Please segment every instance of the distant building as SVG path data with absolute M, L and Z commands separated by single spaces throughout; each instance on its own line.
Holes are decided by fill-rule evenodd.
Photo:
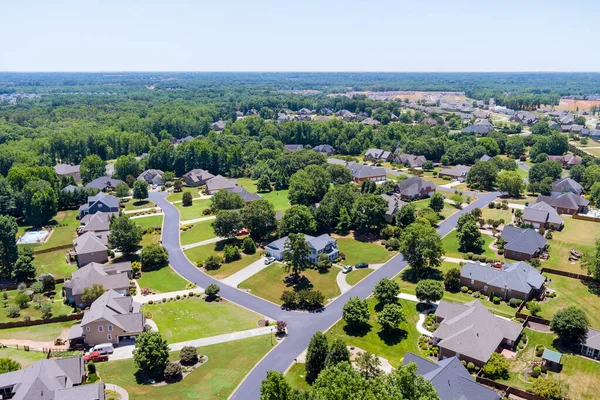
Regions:
M 154 185 L 161 185 L 164 183 L 162 177 L 162 175 L 165 173 L 161 170 L 155 169 L 150 169 L 142 172 L 137 178 L 139 180 L 144 181 L 149 184 Z
M 401 164 L 407 165 L 408 167 L 413 168 L 421 168 L 423 164 L 426 160 L 426 157 L 421 155 L 403 154 L 401 154 L 396 157 L 395 161 Z
M 206 190 L 207 194 L 211 195 L 221 190 L 227 190 L 232 189 L 237 186 L 237 180 L 233 179 L 229 179 L 224 177 L 220 175 L 218 175 L 207 181 L 206 186 Z
M 422 198 L 430 197 L 437 190 L 434 184 L 419 177 L 410 177 L 396 185 L 395 190 L 400 196 L 401 200 L 412 200 Z
M 548 160 L 553 161 L 559 162 L 563 168 L 568 169 L 569 169 L 574 165 L 578 165 L 582 163 L 582 159 L 579 157 L 572 154 L 565 154 L 567 155 L 559 156 L 548 156 Z
M 446 168 L 439 171 L 438 176 L 441 177 L 447 176 L 454 180 L 461 181 L 459 182 L 464 182 L 469 171 L 471 167 L 459 164 L 453 167 Z
M 583 191 L 583 186 L 571 178 L 561 178 L 556 181 L 552 182 L 552 189 L 551 189 L 553 193 L 562 194 L 562 193 L 571 192 L 577 195 L 581 195 Z
M 387 162 L 391 161 L 393 158 L 393 153 L 391 152 L 379 149 L 371 148 L 366 151 L 364 155 L 364 158 L 368 160 L 374 161 Z
M 287 151 L 294 152 L 298 150 L 300 150 L 304 148 L 304 146 L 300 144 L 287 144 L 289 145 L 285 145 L 284 147 Z
M 249 203 L 253 201 L 259 200 L 263 200 L 263 197 L 256 193 L 251 193 L 249 192 L 244 188 L 240 186 L 234 186 L 236 187 L 226 189 L 227 191 L 239 194 L 242 199 L 243 199 L 245 203 Z
M 207 171 L 202 169 L 194 169 L 181 176 L 186 184 L 187 185 L 193 187 L 201 186 L 205 185 L 207 181 L 208 181 L 214 177 L 214 175 Z
M 97 195 L 88 197 L 87 203 L 79 207 L 79 215 L 80 219 L 89 214 L 104 213 L 118 213 L 120 204 L 119 199 L 114 196 L 103 193 L 98 193 Z
M 78 165 L 61 164 L 57 164 L 53 167 L 56 173 L 59 178 L 66 177 L 73 177 L 76 182 L 81 182 L 80 170 L 80 166 Z
M 388 223 L 392 222 L 395 214 L 403 207 L 408 204 L 402 200 L 399 195 L 395 194 L 390 195 L 386 194 L 381 194 L 381 197 L 388 203 L 388 207 L 386 211 L 386 215 L 385 218 Z
M 556 210 L 560 214 L 568 214 L 572 215 L 580 213 L 586 214 L 589 204 L 589 200 L 586 199 L 571 192 L 564 192 L 566 193 L 559 194 L 553 193 L 551 196 L 539 195 L 536 202 L 545 202 Z
M 218 120 L 220 121 L 215 122 L 211 125 L 212 129 L 216 132 L 219 132 L 224 130 L 226 125 L 226 122 L 222 120 Z
M 335 154 L 335 150 L 331 145 L 325 144 L 323 145 L 318 145 L 313 148 L 314 151 L 324 154 L 328 156 Z
M 100 177 L 86 184 L 85 187 L 86 189 L 91 188 L 97 189 L 103 191 L 114 191 L 117 186 L 122 183 L 124 184 L 126 183 L 120 180 L 107 177 Z
M 386 180 L 386 172 L 385 168 L 379 167 L 375 167 L 361 164 L 353 162 L 345 164 L 351 170 L 354 183 L 360 183 L 364 181 L 369 181 L 382 182 Z

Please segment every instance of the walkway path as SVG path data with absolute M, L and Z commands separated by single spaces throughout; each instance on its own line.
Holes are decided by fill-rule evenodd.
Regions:
M 346 278 L 347 274 L 343 274 L 343 270 L 340 270 L 336 277 L 336 282 L 339 287 L 342 294 L 348 291 L 353 287 L 346 282 Z
M 215 216 L 206 216 L 208 217 L 203 217 L 189 220 L 183 221 L 180 222 L 180 225 L 186 225 L 204 221 L 214 219 L 217 217 Z
M 257 273 L 268 267 L 270 265 L 265 264 L 265 257 L 261 257 L 260 259 L 256 261 L 239 271 L 220 281 L 224 284 L 237 288 L 239 284 Z
M 196 287 L 192 289 L 176 291 L 154 294 L 147 295 L 145 296 L 141 295 L 140 290 L 137 291 L 135 296 L 133 296 L 133 300 L 141 304 L 145 304 L 152 300 L 153 302 L 157 302 L 162 301 L 163 298 L 169 299 L 178 295 L 182 296 L 184 294 L 189 294 L 190 292 L 197 293 L 204 293 L 204 290 L 200 287 Z
M 147 217 L 158 216 L 163 216 L 163 213 L 161 212 L 156 212 L 158 213 L 147 214 L 132 216 L 131 215 L 130 219 L 135 219 Z
M 127 391 L 121 387 L 113 384 L 107 383 L 105 385 L 105 389 L 108 390 L 113 391 L 119 394 L 120 398 L 120 400 L 128 400 L 129 396 Z
M 453 263 L 459 263 L 467 261 L 463 259 L 450 257 L 442 256 L 443 261 L 445 261 Z
M 258 328 L 225 334 L 204 338 L 175 343 L 169 345 L 170 351 L 174 351 L 181 350 L 184 346 L 202 347 L 220 343 L 232 341 L 259 336 L 268 334 L 274 331 L 275 327 L 272 326 Z M 134 344 L 115 348 L 114 353 L 108 358 L 111 360 L 119 360 L 133 358 L 133 354 Z
M 147 208 L 143 208 L 131 210 L 127 210 L 123 211 L 123 214 L 135 214 L 135 213 L 151 211 L 157 209 L 157 207 L 149 207 Z
M 227 238 L 220 237 L 217 237 L 209 239 L 203 241 L 194 243 L 187 245 L 181 246 L 181 249 L 185 251 L 186 250 L 204 245 L 218 242 L 226 239 Z
M 440 185 L 446 188 L 452 188 L 461 184 L 463 182 L 461 182 L 457 180 L 443 185 Z
M 204 195 L 203 196 L 197 197 L 193 197 L 192 200 L 193 201 L 207 199 L 208 199 L 212 196 Z M 171 202 L 173 204 L 177 204 L 182 203 L 182 200 L 176 200 Z

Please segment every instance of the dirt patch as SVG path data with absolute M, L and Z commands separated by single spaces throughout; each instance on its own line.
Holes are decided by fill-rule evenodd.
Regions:
M 539 332 L 550 333 L 551 331 L 550 327 L 547 325 L 542 324 L 530 321 L 528 321 L 527 324 L 527 328 L 529 328 L 531 329 Z
M 600 106 L 600 100 L 584 100 L 564 99 L 560 99 L 559 105 L 554 108 L 557 110 L 570 110 L 574 111 L 578 109 L 581 110 L 588 110 L 595 106 Z

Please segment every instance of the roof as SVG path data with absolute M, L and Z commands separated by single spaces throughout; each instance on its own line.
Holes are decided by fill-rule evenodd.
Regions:
M 115 179 L 107 177 L 99 177 L 88 183 L 85 187 L 86 189 L 89 188 L 94 188 L 102 190 L 106 189 L 108 187 L 115 187 L 119 184 L 124 182 L 118 179 Z
M 403 360 L 404 366 L 412 362 L 417 365 L 416 375 L 422 375 L 424 379 L 431 382 L 441 400 L 499 400 L 502 398 L 498 393 L 491 389 L 475 382 L 470 374 L 457 357 L 453 357 L 435 362 L 420 357 L 412 353 L 407 353 Z
M 562 356 L 562 354 L 558 352 L 545 348 L 543 353 L 542 355 L 542 359 L 554 362 L 560 364 Z
M 303 145 L 299 144 L 288 144 L 284 146 L 286 150 L 293 152 L 298 150 L 303 149 Z
M 385 199 L 386 200 L 388 204 L 388 208 L 386 212 L 387 215 L 392 215 L 399 211 L 404 206 L 409 203 L 407 203 L 401 200 L 398 196 L 394 195 L 381 194 L 381 197 Z
M 106 240 L 101 239 L 91 232 L 87 232 L 75 239 L 73 241 L 74 248 L 77 254 L 87 254 L 102 251 L 108 251 Z
M 139 180 L 143 180 L 149 183 L 156 184 L 161 184 L 163 183 L 162 179 L 162 175 L 165 173 L 161 170 L 155 169 L 149 169 L 144 171 L 136 178 Z
M 72 185 L 66 185 L 62 190 L 63 192 L 67 192 L 72 193 L 82 189 L 81 187 Z
M 583 345 L 591 348 L 600 350 L 600 331 L 592 328 L 589 328 L 586 336 L 582 341 Z
M 504 339 L 515 340 L 520 336 L 523 328 L 519 325 L 494 315 L 478 300 L 473 301 L 459 306 L 455 304 L 450 306 L 451 310 L 445 310 L 449 303 L 441 300 L 435 315 L 437 316 L 446 315 L 432 336 L 441 340 L 438 346 L 484 363 L 488 361 L 490 356 L 494 353 Z
M 561 193 L 570 191 L 580 195 L 583 191 L 583 186 L 571 178 L 567 177 L 568 178 L 562 178 L 557 180 L 552 183 L 552 192 L 557 192 Z
M 442 169 L 439 173 L 438 175 L 441 174 L 458 177 L 462 176 L 466 176 L 469 171 L 471 167 L 459 164 L 459 165 L 454 166 L 449 168 Z
M 561 194 L 549 196 L 539 195 L 536 202 L 544 202 L 555 208 L 557 207 L 569 209 L 576 210 L 589 204 L 589 200 L 586 199 L 574 193 L 570 192 L 566 192 Z
M 375 167 L 361 164 L 353 162 L 345 164 L 351 170 L 353 177 L 358 178 L 367 178 L 381 176 L 386 176 L 386 172 L 385 168 L 381 167 Z
M 245 188 L 239 186 L 235 186 L 235 187 L 225 189 L 231 192 L 237 193 L 241 196 L 245 203 L 247 203 L 258 200 L 262 200 L 264 198 L 256 193 L 252 193 L 248 192 Z
M 526 207 L 523 212 L 523 221 L 530 221 L 540 223 L 550 223 L 560 225 L 564 224 L 564 219 L 557 213 L 555 209 L 548 204 L 542 201 L 537 203 Z
M 97 202 L 100 202 L 111 208 L 118 208 L 120 204 L 119 199 L 114 196 L 101 192 L 97 194 L 98 195 L 88 197 L 88 206 L 90 207 Z
M 492 157 L 488 156 L 490 155 L 485 154 L 479 158 L 479 161 L 485 161 L 483 162 L 491 160 Z
M 506 225 L 503 230 L 501 236 L 506 242 L 504 249 L 531 255 L 544 248 L 547 242 L 545 238 L 533 229 L 529 228 L 525 229 L 519 228 L 510 225 Z
M 82 232 L 92 231 L 93 232 L 104 231 L 108 231 L 110 227 L 110 218 L 116 213 L 107 213 L 102 212 L 94 214 L 88 214 L 81 219 L 82 226 L 78 229 Z
M 419 177 L 410 177 L 405 180 L 401 182 L 396 185 L 396 190 L 402 194 L 408 196 L 412 196 L 420 194 L 422 190 L 429 191 L 435 190 L 435 186 L 434 184 Z
M 78 165 L 61 164 L 57 164 L 53 167 L 57 175 L 66 175 L 78 173 L 80 172 L 80 166 Z
M 465 264 L 461 269 L 461 277 L 472 279 L 482 282 L 492 286 L 503 287 L 515 291 L 523 293 L 529 293 L 532 289 L 537 290 L 541 289 L 545 281 L 544 277 L 538 270 L 523 261 L 512 263 L 505 263 L 502 269 L 495 268 L 488 264 L 482 264 L 470 262 Z
M 97 320 L 103 319 L 112 323 L 127 332 L 142 332 L 145 324 L 145 319 L 143 315 L 140 311 L 140 304 L 133 301 L 133 298 L 129 296 L 123 296 L 113 290 L 108 290 L 92 303 L 89 310 L 85 311 L 83 318 L 79 326 L 84 326 Z
M 188 172 L 182 176 L 185 180 L 191 180 L 195 182 L 206 181 L 207 181 L 214 177 L 214 175 L 207 171 L 202 169 L 193 169 Z
M 313 150 L 318 152 L 331 154 L 334 153 L 335 153 L 335 147 L 334 149 L 331 145 L 325 144 L 321 144 L 323 145 L 318 145 L 314 147 L 313 146 Z
M 212 125 L 213 130 L 217 131 L 221 131 L 225 128 L 226 124 L 226 122 L 222 120 L 221 120 L 214 122 Z
M 460 132 L 465 133 L 486 134 L 494 130 L 493 126 L 485 125 L 471 125 L 466 127 Z
M 78 295 L 83 294 L 85 287 L 91 287 L 95 284 L 102 285 L 106 290 L 128 288 L 129 286 L 129 278 L 127 273 L 132 271 L 131 262 L 126 262 L 111 264 L 102 264 L 93 262 L 73 272 L 71 279 L 65 282 L 64 287 L 72 289 L 72 295 Z
M 315 237 L 307 234 L 302 234 L 308 243 L 310 247 L 318 251 L 324 249 L 327 244 L 336 241 L 327 234 L 323 234 L 319 236 Z M 288 235 L 283 237 L 268 244 L 266 247 L 276 250 L 281 251 L 285 250 L 285 245 L 288 239 Z
M 231 189 L 237 185 L 237 181 L 233 179 L 228 179 L 220 175 L 217 175 L 212 178 L 206 182 L 206 186 L 209 191 L 219 190 L 224 189 Z
M 400 163 L 407 164 L 411 167 L 421 167 L 422 165 L 426 160 L 425 156 L 420 155 L 420 156 L 409 154 L 401 154 L 398 156 L 398 160 Z
M 384 159 L 388 158 L 391 154 L 391 152 L 380 149 L 370 148 L 365 152 L 364 156 L 366 157 L 370 157 L 376 159 Z

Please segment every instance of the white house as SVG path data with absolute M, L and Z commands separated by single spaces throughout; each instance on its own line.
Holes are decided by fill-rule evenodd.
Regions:
M 338 256 L 339 252 L 337 248 L 337 241 L 329 236 L 327 233 L 316 237 L 304 234 L 305 240 L 307 241 L 311 251 L 310 255 L 308 257 L 313 264 L 317 264 L 318 256 L 323 253 L 328 255 L 330 261 L 335 260 Z M 267 256 L 271 256 L 280 261 L 283 259 L 285 249 L 285 245 L 289 237 L 285 236 L 268 244 L 265 248 Z

